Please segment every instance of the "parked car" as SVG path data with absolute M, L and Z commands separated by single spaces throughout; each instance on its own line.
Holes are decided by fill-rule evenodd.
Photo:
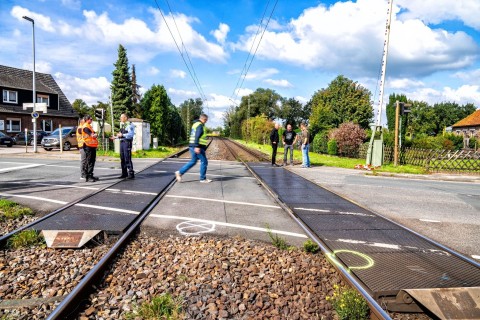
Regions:
M 14 143 L 14 142 L 13 138 L 7 135 L 6 135 L 2 132 L 0 132 L 0 145 L 6 145 L 8 147 L 12 147 Z
M 25 144 L 25 132 L 20 132 L 13 138 L 15 143 L 20 145 Z M 36 131 L 37 139 L 37 144 L 40 144 L 43 137 L 48 135 L 48 133 L 44 131 Z M 27 144 L 29 145 L 33 145 L 33 140 L 34 142 L 33 135 L 33 131 L 28 131 L 27 136 Z
M 63 127 L 61 130 L 62 140 L 63 146 L 63 150 L 67 151 L 74 147 L 78 147 L 76 136 L 76 126 L 71 127 Z M 47 151 L 51 151 L 54 148 L 60 148 L 60 131 L 58 127 L 50 134 L 44 137 L 41 142 L 42 147 Z

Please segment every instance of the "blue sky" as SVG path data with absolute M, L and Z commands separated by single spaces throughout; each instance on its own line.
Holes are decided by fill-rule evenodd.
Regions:
M 107 100 L 119 43 L 126 48 L 130 64 L 135 64 L 138 83 L 144 92 L 155 84 L 164 85 L 176 106 L 187 99 L 202 96 L 207 99 L 205 109 L 210 115 L 209 126 L 221 125 L 223 112 L 242 96 L 260 88 L 270 88 L 286 98 L 294 97 L 305 103 L 318 90 L 326 87 L 340 73 L 371 90 L 374 109 L 378 109 L 378 90 L 388 6 L 388 0 L 327 1 L 287 0 L 236 0 L 141 0 L 96 1 L 88 0 L 0 0 L 0 64 L 32 70 L 32 24 L 21 17 L 25 15 L 35 19 L 36 53 L 36 70 L 53 75 L 70 101 L 80 98 L 90 104 Z M 394 0 L 384 99 L 392 92 L 406 94 L 408 98 L 432 103 L 444 101 L 480 104 L 480 0 Z M 255 37 L 264 12 L 271 18 L 247 73 L 243 72 L 251 48 L 256 49 L 261 34 Z M 189 72 L 172 38 L 169 28 L 174 35 L 190 68 Z M 157 3 L 166 18 L 166 25 L 158 8 Z M 193 69 L 197 80 L 192 80 Z M 198 83 L 203 93 L 199 94 Z

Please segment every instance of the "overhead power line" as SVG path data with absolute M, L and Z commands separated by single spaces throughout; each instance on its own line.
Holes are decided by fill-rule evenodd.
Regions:
M 270 4 L 270 0 L 269 0 L 266 6 L 261 19 L 251 46 L 243 67 L 238 80 L 236 86 L 233 91 L 231 98 L 231 100 L 236 100 L 238 97 L 238 89 L 242 88 L 244 82 L 257 52 L 266 30 L 275 10 L 278 0 L 276 0 L 274 5 L 266 22 L 264 28 L 263 26 L 266 12 Z M 252 55 L 252 50 L 255 44 L 258 35 L 262 29 L 262 26 L 263 30 L 254 52 Z
M 157 1 L 158 0 L 154 0 L 157 7 L 165 23 L 181 57 L 201 97 L 203 101 L 207 100 L 199 80 L 195 71 L 195 69 L 188 53 L 188 51 L 183 41 L 181 34 L 179 30 L 174 16 L 169 3 L 168 0 L 166 0 L 167 5 L 169 9 L 170 14 L 173 20 L 179 37 L 181 42 L 181 46 L 184 50 L 181 49 L 167 21 L 165 16 L 162 11 Z M 189 64 L 185 58 L 186 54 Z M 185 56 L 184 54 L 185 51 Z

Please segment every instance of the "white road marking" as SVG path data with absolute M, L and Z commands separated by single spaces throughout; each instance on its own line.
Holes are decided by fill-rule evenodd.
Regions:
M 472 255 L 471 257 L 475 259 L 480 260 L 480 255 Z
M 140 212 L 138 211 L 129 210 L 114 208 L 102 206 L 93 205 L 78 203 L 74 205 L 77 206 L 91 208 L 109 211 L 113 211 L 117 212 L 133 214 L 140 214 Z
M 208 176 L 217 177 L 227 177 L 249 179 L 255 180 L 257 178 L 246 176 L 233 175 L 229 175 L 211 174 L 209 172 Z M 194 172 L 190 173 L 191 172 L 187 172 L 183 175 L 197 175 L 198 177 L 199 173 L 198 172 Z M 166 173 L 170 171 L 160 170 L 156 170 L 153 172 Z M 173 173 L 172 174 L 173 176 Z
M 317 212 L 332 212 L 329 210 L 320 209 L 308 208 L 294 208 L 294 210 L 310 211 Z
M 420 221 L 427 222 L 437 223 L 441 223 L 441 221 L 428 219 L 419 219 Z
M 19 170 L 23 169 L 32 168 L 40 166 L 42 166 L 42 164 L 29 164 L 21 166 L 6 168 L 0 169 L 0 172 L 7 172 Z
M 14 197 L 30 199 L 35 200 L 39 200 L 43 201 L 56 203 L 60 204 L 64 204 L 68 203 L 64 201 L 50 199 L 41 197 L 31 196 L 14 194 L 6 193 L 0 193 L 0 196 L 9 197 Z
M 131 190 L 126 190 L 118 189 L 108 188 L 107 191 L 120 193 L 129 194 L 136 194 L 153 195 L 158 195 L 158 193 L 146 192 Z
M 322 209 L 308 208 L 294 208 L 294 210 L 310 211 L 315 212 L 321 212 L 341 214 L 346 215 L 365 216 L 370 217 L 374 217 L 374 215 L 362 213 L 354 212 L 350 212 L 334 211 Z
M 199 218 L 184 217 L 168 215 L 150 214 L 150 217 L 166 219 L 182 220 L 187 221 L 192 221 L 204 223 L 208 223 L 221 226 L 236 228 L 244 229 L 263 232 L 267 232 L 269 231 L 273 233 L 291 236 L 303 238 L 307 238 L 307 235 L 301 234 L 285 231 L 270 229 L 251 226 L 241 225 L 215 221 L 211 220 L 197 219 Z
M 211 199 L 196 197 L 184 196 L 172 195 L 165 195 L 165 197 L 174 198 L 179 198 L 195 200 L 207 201 L 216 202 L 245 205 L 272 208 L 280 208 L 279 206 L 269 205 L 258 204 L 242 202 L 215 199 Z

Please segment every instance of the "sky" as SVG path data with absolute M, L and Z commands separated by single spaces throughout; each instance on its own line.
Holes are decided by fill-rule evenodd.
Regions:
M 370 90 L 375 114 L 382 110 L 381 124 L 385 124 L 384 107 L 380 108 L 380 83 L 390 0 L 325 1 L 303 0 L 66 0 L 0 0 L 0 65 L 33 70 L 32 39 L 32 24 L 21 17 L 27 16 L 35 20 L 36 71 L 52 74 L 70 101 L 81 98 L 89 105 L 108 101 L 114 65 L 118 57 L 119 43 L 125 47 L 130 65 L 135 64 L 137 80 L 142 94 L 154 85 L 163 85 L 176 107 L 189 98 L 205 98 L 204 110 L 209 116 L 208 127 L 222 126 L 224 111 L 258 88 L 268 88 L 287 98 L 295 98 L 305 104 L 316 91 L 326 88 L 340 74 Z M 434 103 L 441 102 L 472 103 L 480 107 L 480 0 L 394 0 L 393 4 L 383 98 L 385 104 L 390 93 L 405 94 L 409 99 Z

